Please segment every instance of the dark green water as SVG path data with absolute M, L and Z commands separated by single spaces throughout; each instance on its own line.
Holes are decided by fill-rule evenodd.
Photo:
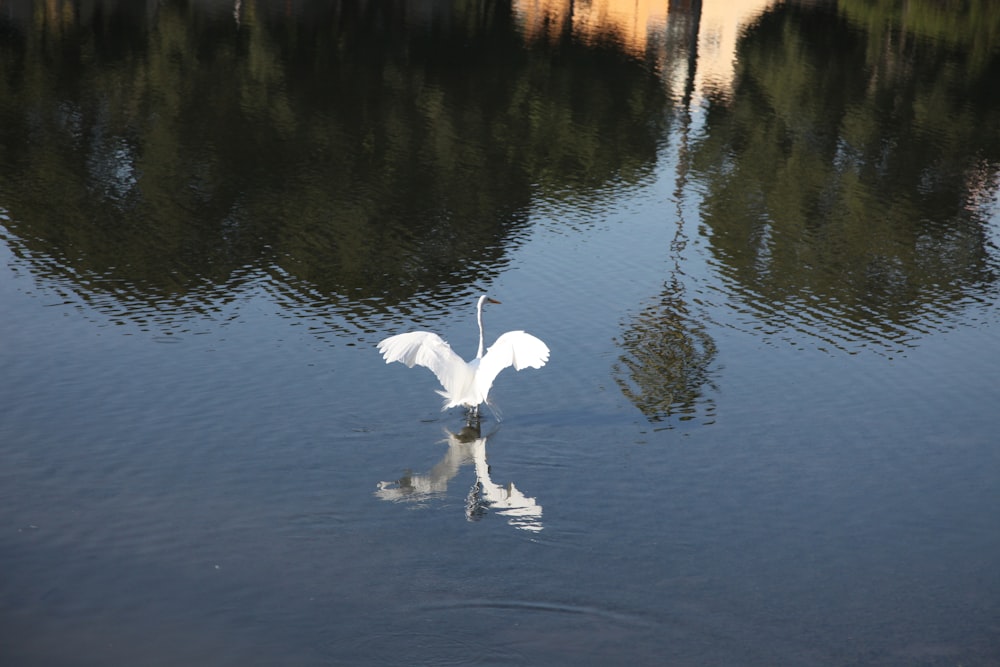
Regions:
M 844 665 L 1000 665 L 1000 385 L 1000 249 L 1000 14 L 988 3 L 864 2 L 763 4 L 740 28 L 729 79 L 707 86 L 715 5 L 677 2 L 655 10 L 640 48 L 612 23 L 585 24 L 601 5 L 575 5 L 575 20 L 510 3 L 243 2 L 0 4 L 0 663 L 15 665 L 639 664 Z M 478 437 L 464 437 L 461 411 L 442 412 L 431 373 L 382 363 L 374 344 L 389 335 L 423 327 L 444 335 L 465 358 L 476 351 L 475 298 L 485 292 L 503 302 L 485 312 L 488 342 L 507 329 L 528 329 L 553 350 L 545 368 L 501 374 L 492 395 L 504 420 L 489 415 Z

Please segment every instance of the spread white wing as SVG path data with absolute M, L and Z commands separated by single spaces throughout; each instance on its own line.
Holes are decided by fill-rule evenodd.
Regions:
M 523 331 L 510 331 L 501 335 L 481 359 L 476 377 L 476 384 L 483 396 L 487 395 L 491 386 L 499 372 L 512 365 L 517 371 L 526 368 L 541 368 L 548 360 L 550 351 L 546 344 L 536 337 Z
M 387 363 L 398 361 L 411 368 L 415 365 L 426 367 L 433 372 L 449 396 L 457 395 L 467 383 L 471 372 L 467 363 L 451 349 L 447 342 L 435 333 L 429 332 L 411 332 L 392 336 L 378 343 L 378 349 Z

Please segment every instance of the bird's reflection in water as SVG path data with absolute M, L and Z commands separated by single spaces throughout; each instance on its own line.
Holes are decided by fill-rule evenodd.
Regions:
M 511 482 L 500 485 L 492 480 L 486 456 L 486 444 L 489 437 L 481 434 L 480 421 L 473 419 L 457 434 L 446 430 L 448 449 L 443 458 L 426 474 L 408 473 L 394 482 L 379 482 L 375 495 L 383 500 L 394 501 L 423 502 L 435 496 L 444 495 L 451 480 L 456 477 L 463 465 L 472 464 L 477 478 L 466 497 L 465 517 L 470 521 L 476 521 L 493 512 L 507 519 L 508 524 L 522 530 L 537 532 L 543 529 L 541 521 L 542 508 L 534 498 L 527 497 Z

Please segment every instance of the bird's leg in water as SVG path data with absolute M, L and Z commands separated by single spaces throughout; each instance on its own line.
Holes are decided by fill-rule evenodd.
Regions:
M 467 425 L 470 426 L 478 427 L 480 422 L 479 406 L 477 404 L 476 406 L 470 407 L 466 415 L 467 419 Z

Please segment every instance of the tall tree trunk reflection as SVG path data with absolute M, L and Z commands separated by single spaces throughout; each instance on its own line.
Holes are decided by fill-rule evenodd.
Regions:
M 682 37 L 675 42 L 676 51 L 688 53 L 682 60 L 687 66 L 680 105 L 677 110 L 679 125 L 677 134 L 679 154 L 673 192 L 675 231 L 669 250 L 672 263 L 671 275 L 656 303 L 648 307 L 630 320 L 619 341 L 623 353 L 614 368 L 615 379 L 625 396 L 652 422 L 665 422 L 675 415 L 681 420 L 694 419 L 700 415 L 711 420 L 715 411 L 714 401 L 705 395 L 705 389 L 712 388 L 710 368 L 716 354 L 715 344 L 704 326 L 691 314 L 681 269 L 687 244 L 684 213 L 682 208 L 689 179 L 689 146 L 699 38 L 700 2 L 692 2 L 686 12 L 672 11 L 668 30 Z

